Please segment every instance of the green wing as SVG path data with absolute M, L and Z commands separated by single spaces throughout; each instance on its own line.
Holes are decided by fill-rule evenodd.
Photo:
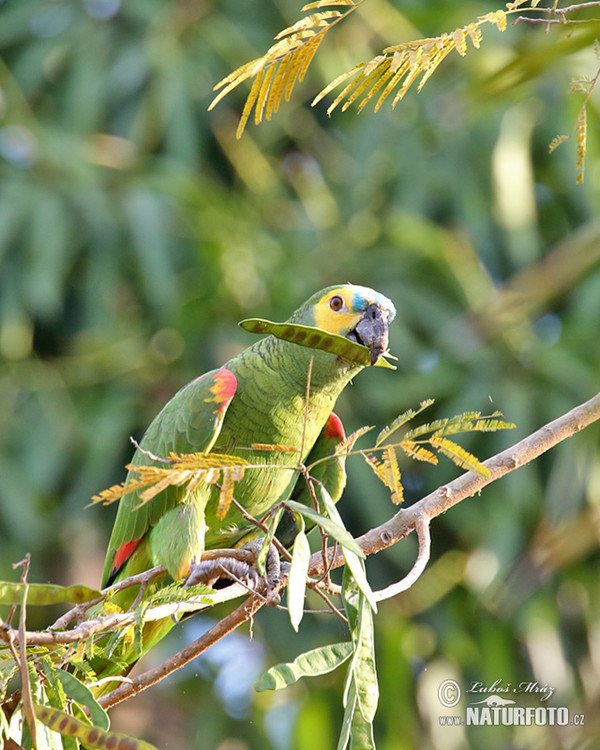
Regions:
M 132 459 L 132 465 L 158 465 L 147 453 L 162 458 L 174 453 L 210 452 L 219 434 L 227 408 L 234 396 L 237 385 L 236 377 L 228 370 L 223 368 L 206 373 L 188 384 L 173 397 L 151 423 Z M 146 503 L 140 506 L 139 492 L 133 491 L 121 499 L 109 543 L 102 580 L 102 587 L 112 582 L 150 528 L 156 524 L 160 518 L 180 501 L 183 491 L 180 487 L 170 486 Z M 133 477 L 130 472 L 127 482 Z
M 332 457 L 337 448 L 345 439 L 343 427 L 340 418 L 332 412 L 306 460 L 306 466 L 310 467 L 313 463 L 320 461 L 310 471 L 310 475 L 316 480 L 322 483 L 336 504 L 342 495 L 346 482 L 345 455 Z M 298 532 L 295 516 L 292 512 L 286 510 L 277 528 L 276 536 L 283 545 L 290 548 Z M 304 478 L 300 477 L 291 498 L 310 507 L 314 507 L 309 491 Z M 307 525 L 306 532 L 312 528 Z

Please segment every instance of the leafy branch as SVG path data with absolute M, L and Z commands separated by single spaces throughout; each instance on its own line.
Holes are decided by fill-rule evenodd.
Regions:
M 266 601 L 253 592 L 240 606 L 199 639 L 157 666 L 132 679 L 120 680 L 122 684 L 96 701 L 79 679 L 61 669 L 61 664 L 71 664 L 84 677 L 85 669 L 73 650 L 63 651 L 71 640 L 88 649 L 91 631 L 98 623 L 83 619 L 70 630 L 35 633 L 12 627 L 10 621 L 0 624 L 1 640 L 12 645 L 13 663 L 9 651 L 0 659 L 0 686 L 6 687 L 10 678 L 19 667 L 19 659 L 14 657 L 15 648 L 27 646 L 29 674 L 33 675 L 32 700 L 39 696 L 46 701 L 46 708 L 34 702 L 35 717 L 53 730 L 59 727 L 66 738 L 79 738 L 92 748 L 111 735 L 108 728 L 89 723 L 90 707 L 96 713 L 138 693 L 184 665 L 243 623 L 251 619 Z M 431 520 L 462 500 L 477 493 L 485 486 L 530 461 L 600 418 L 600 399 L 599 395 L 570 411 L 482 464 L 486 472 L 468 472 L 405 509 L 399 511 L 385 523 L 354 540 L 360 551 L 359 561 L 396 543 L 415 530 L 419 540 L 419 552 L 414 567 L 401 581 L 373 594 L 375 601 L 387 598 L 411 587 L 426 567 L 431 543 L 429 529 Z M 369 735 L 376 704 L 376 677 L 372 655 L 373 641 L 372 608 L 354 573 L 350 575 L 348 566 L 344 581 L 344 602 L 352 638 L 348 644 L 334 644 L 303 655 L 291 664 L 272 668 L 258 685 L 260 689 L 280 687 L 306 675 L 321 674 L 347 662 L 346 711 L 343 736 Z M 165 617 L 169 613 L 194 610 L 215 602 L 215 596 L 229 599 L 246 593 L 242 587 L 235 585 L 216 594 L 185 597 L 146 609 L 144 617 L 150 619 Z M 93 595 L 109 596 L 111 589 L 99 593 L 88 589 L 86 602 L 81 601 L 82 592 L 73 587 L 60 591 L 60 587 L 51 587 L 45 595 L 38 589 L 37 601 L 47 603 L 69 591 L 80 602 L 56 624 L 65 625 L 84 616 L 84 609 L 98 598 Z M 315 553 L 307 560 L 306 573 L 311 578 L 346 563 L 348 549 L 339 543 L 335 547 Z M 76 690 L 61 701 L 57 698 L 56 682 L 70 677 L 88 691 Z M 383 445 L 405 421 L 406 413 L 381 431 L 373 449 L 387 450 Z M 133 623 L 137 616 L 135 612 L 113 614 L 113 621 L 101 622 L 101 631 Z M 4 590 L 4 602 L 22 602 L 23 590 L 12 584 Z M 442 420 L 427 426 L 432 435 L 437 430 L 455 430 L 460 421 Z M 123 747 L 151 747 L 146 743 L 125 737 Z M 144 581 L 136 575 L 118 586 L 138 585 Z M 423 426 L 412 430 L 412 438 L 428 432 Z M 154 569 L 143 574 L 149 579 L 163 570 Z M 74 711 L 78 719 L 69 724 L 68 719 Z M 286 583 L 285 575 L 280 586 Z
M 329 116 L 340 106 L 342 113 L 355 104 L 359 113 L 372 102 L 376 113 L 388 99 L 393 109 L 415 85 L 418 93 L 448 55 L 454 51 L 464 58 L 471 49 L 479 49 L 483 41 L 482 28 L 490 24 L 502 32 L 506 30 L 509 17 L 516 16 L 511 25 L 523 22 L 545 25 L 548 31 L 552 25 L 593 24 L 595 19 L 571 17 L 579 11 L 600 6 L 600 0 L 571 4 L 560 9 L 555 1 L 551 7 L 539 7 L 539 0 L 515 0 L 506 4 L 505 9 L 498 8 L 455 30 L 387 47 L 371 59 L 357 64 L 339 75 L 322 89 L 310 102 L 313 107 L 338 88 L 343 87 L 326 109 Z M 302 11 L 314 11 L 280 32 L 275 38 L 275 42 L 264 55 L 239 67 L 215 85 L 214 90 L 219 92 L 208 107 L 210 111 L 230 92 L 246 81 L 253 81 L 239 121 L 236 136 L 240 138 L 253 111 L 255 124 L 260 124 L 264 116 L 268 121 L 278 109 L 283 98 L 288 101 L 297 82 L 302 81 L 311 62 L 329 30 L 352 14 L 366 0 L 320 0 L 303 6 Z M 583 182 L 587 127 L 587 103 L 598 78 L 598 74 L 592 79 L 579 78 L 575 81 L 571 90 L 585 93 L 586 97 L 571 134 L 555 138 L 550 145 L 550 152 L 577 132 L 577 183 Z
M 237 138 L 241 137 L 253 108 L 255 112 L 255 124 L 261 123 L 264 112 L 267 121 L 277 111 L 282 99 L 289 100 L 296 81 L 302 81 L 313 57 L 328 31 L 360 6 L 365 0 L 319 0 L 303 6 L 302 11 L 319 9 L 319 11 L 306 16 L 291 26 L 282 30 L 275 38 L 276 42 L 264 55 L 238 68 L 216 85 L 215 90 L 222 89 L 209 106 L 209 111 L 225 96 L 244 81 L 255 78 L 243 110 L 237 132 Z M 330 8 L 347 7 L 344 12 Z
M 575 408 L 483 463 L 489 473 L 486 477 L 469 471 L 408 507 L 399 511 L 385 523 L 367 532 L 355 540 L 366 557 L 375 554 L 395 544 L 416 530 L 420 544 L 420 551 L 412 570 L 400 581 L 394 584 L 394 595 L 414 584 L 425 568 L 430 540 L 428 529 L 430 521 L 461 501 L 478 493 L 487 485 L 535 459 L 558 444 L 600 419 L 600 394 Z M 162 664 L 121 685 L 98 701 L 107 708 L 140 692 L 182 666 L 212 646 L 225 635 L 251 618 L 265 603 L 254 594 L 222 621 L 196 641 L 175 654 Z M 322 575 L 326 570 L 342 566 L 345 562 L 344 555 L 333 547 L 325 560 L 320 552 L 314 553 L 310 559 L 307 574 L 312 577 Z M 317 649 L 314 654 L 314 664 L 310 659 L 302 661 L 304 674 L 323 674 L 323 661 L 336 646 L 325 649 Z M 374 593 L 377 599 L 388 598 L 389 588 Z M 285 577 L 280 585 L 285 585 Z

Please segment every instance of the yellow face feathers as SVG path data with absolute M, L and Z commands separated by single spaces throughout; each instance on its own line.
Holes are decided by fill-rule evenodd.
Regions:
M 323 290 L 322 295 L 313 305 L 313 314 L 314 320 L 312 324 L 321 329 L 344 336 L 355 328 L 361 319 L 366 309 L 371 305 L 376 305 L 388 311 L 390 323 L 395 315 L 395 308 L 389 299 L 383 295 L 371 289 L 365 287 L 347 284 Z
M 314 325 L 319 328 L 340 335 L 344 335 L 356 326 L 362 315 L 362 311 L 353 309 L 352 302 L 352 296 L 346 287 L 338 287 L 327 292 L 314 308 Z

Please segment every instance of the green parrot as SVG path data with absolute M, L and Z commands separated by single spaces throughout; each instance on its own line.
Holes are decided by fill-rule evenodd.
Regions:
M 261 463 L 261 469 L 247 470 L 234 487 L 234 497 L 251 516 L 260 517 L 278 502 L 292 498 L 307 503 L 306 484 L 293 469 L 300 459 L 305 465 L 333 453 L 345 436 L 341 422 L 332 411 L 339 394 L 363 367 L 321 349 L 311 349 L 270 335 L 253 344 L 220 368 L 203 374 L 182 388 L 152 421 L 132 459 L 134 466 L 154 464 L 152 456 L 167 457 L 170 452 L 239 455 L 251 463 Z M 122 496 L 108 547 L 102 582 L 103 587 L 161 564 L 168 572 L 152 583 L 153 590 L 171 580 L 209 580 L 202 571 L 204 551 L 236 548 L 257 537 L 256 528 L 232 505 L 223 519 L 218 518 L 219 488 L 202 482 L 189 493 L 182 487 L 169 486 L 143 505 L 136 490 Z M 369 288 L 347 284 L 321 289 L 291 315 L 288 322 L 316 327 L 369 347 L 373 365 L 388 349 L 388 328 L 396 313 L 391 300 Z M 323 482 L 335 501 L 340 498 L 346 481 L 343 458 L 318 463 L 314 470 L 315 478 Z M 172 619 L 144 625 L 143 650 L 147 650 L 174 625 Z M 297 532 L 293 515 L 288 512 L 282 519 L 277 536 L 289 546 Z M 283 444 L 304 449 L 302 453 L 246 450 L 253 444 Z M 129 607 L 137 594 L 136 586 L 114 595 L 112 601 L 122 608 Z M 138 655 L 120 655 L 121 666 Z M 307 381 L 311 361 L 310 391 L 307 404 Z

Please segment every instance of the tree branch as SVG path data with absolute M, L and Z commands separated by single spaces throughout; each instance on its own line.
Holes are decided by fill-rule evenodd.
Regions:
M 440 515 L 461 501 L 479 492 L 487 485 L 535 459 L 559 443 L 600 419 L 600 393 L 591 399 L 544 426 L 532 434 L 483 463 L 489 471 L 489 476 L 481 476 L 469 471 L 423 498 L 406 509 L 402 509 L 385 523 L 367 532 L 356 540 L 366 555 L 372 555 L 394 544 L 415 530 L 420 519 L 424 517 L 431 519 Z M 308 574 L 314 576 L 323 572 L 324 564 L 320 551 L 312 555 Z M 330 551 L 327 564 L 338 568 L 345 563 L 342 553 Z
M 143 673 L 129 682 L 122 684 L 117 688 L 106 695 L 99 698 L 98 701 L 102 707 L 108 708 L 140 692 L 163 679 L 195 658 L 253 616 L 255 612 L 265 604 L 264 598 L 257 595 L 252 595 L 231 613 L 221 620 L 205 634 L 157 666 Z
M 424 514 L 418 517 L 415 523 L 415 526 L 419 544 L 419 549 L 417 557 L 412 569 L 404 578 L 382 590 L 374 592 L 375 599 L 379 601 L 391 598 L 411 587 L 421 575 L 424 571 L 430 558 L 431 548 L 430 525 L 430 517 Z
M 385 523 L 369 531 L 356 540 L 367 557 L 391 546 L 416 529 L 419 539 L 419 552 L 412 570 L 400 581 L 376 593 L 379 599 L 385 599 L 409 588 L 421 575 L 429 559 L 430 547 L 429 525 L 431 520 L 463 500 L 479 492 L 485 486 L 535 459 L 556 445 L 600 418 L 600 394 L 546 425 L 509 448 L 484 462 L 490 476 L 483 476 L 468 472 L 405 509 L 401 510 Z M 140 692 L 186 664 L 254 615 L 266 602 L 255 593 L 199 639 L 178 652 L 161 664 L 145 672 L 98 699 L 101 706 L 108 708 Z M 26 639 L 29 644 L 65 643 L 84 639 L 94 632 L 130 623 L 134 620 L 134 613 L 123 613 L 82 623 L 73 630 L 62 632 L 26 633 Z M 325 560 L 320 550 L 310 558 L 309 576 L 321 575 L 325 568 L 339 567 L 344 564 L 343 554 L 335 547 L 329 549 Z M 171 603 L 154 607 L 145 614 L 145 620 L 161 619 L 177 612 L 197 610 L 204 605 L 191 602 Z M 245 593 L 240 585 L 232 585 L 210 596 L 211 604 L 235 598 Z M 18 640 L 18 631 L 6 627 L 2 639 Z M 282 579 L 280 587 L 286 583 Z

